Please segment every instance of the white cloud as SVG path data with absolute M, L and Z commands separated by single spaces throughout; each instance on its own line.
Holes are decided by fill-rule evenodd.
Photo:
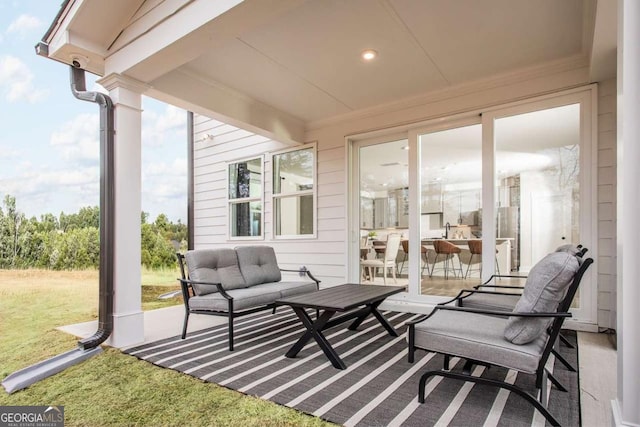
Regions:
M 77 161 L 83 163 L 96 163 L 99 159 L 99 114 L 83 113 L 68 121 L 61 125 L 59 129 L 55 131 L 51 134 L 50 144 L 61 151 L 64 160 Z
M 99 204 L 99 167 L 90 167 L 55 170 L 39 170 L 35 168 L 24 169 L 22 174 L 8 178 L 0 179 L 0 193 L 10 194 L 16 198 L 20 209 L 28 216 L 34 215 L 38 216 L 44 213 L 49 212 L 57 215 L 61 211 L 72 212 L 83 206 L 91 206 Z
M 43 22 L 35 16 L 24 14 L 18 16 L 15 20 L 11 22 L 6 31 L 7 34 L 17 34 L 22 37 L 24 37 L 28 35 L 34 31 L 39 29 L 43 26 Z
M 5 145 L 0 145 L 0 159 L 12 159 L 17 158 L 21 155 L 20 151 L 12 147 Z
M 45 99 L 50 91 L 41 89 L 36 89 L 33 85 L 34 76 L 28 66 L 18 58 L 13 56 L 0 56 L 0 87 L 5 93 L 6 100 L 10 102 L 15 102 L 25 100 L 30 103 L 35 103 Z
M 142 118 L 142 141 L 144 145 L 154 147 L 162 146 L 165 140 L 168 135 L 175 136 L 178 134 L 184 134 L 186 139 L 186 112 L 178 107 L 167 105 L 164 111 L 160 114 L 150 110 L 143 111 Z
M 146 177 L 179 177 L 186 176 L 187 170 L 187 161 L 183 158 L 176 158 L 171 163 L 159 162 L 149 163 L 144 169 L 143 175 Z

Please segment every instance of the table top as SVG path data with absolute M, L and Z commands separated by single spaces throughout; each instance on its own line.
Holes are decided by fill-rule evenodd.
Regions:
M 280 299 L 275 302 L 279 304 L 309 308 L 342 311 L 347 311 L 363 305 L 384 299 L 389 296 L 404 291 L 405 287 L 399 286 L 365 285 L 349 283 L 312 292 Z

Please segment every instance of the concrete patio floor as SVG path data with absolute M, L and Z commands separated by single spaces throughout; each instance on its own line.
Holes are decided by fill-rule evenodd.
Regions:
M 611 335 L 600 333 L 578 332 L 582 427 L 606 427 L 612 425 L 611 412 L 611 401 L 616 397 L 616 349 Z M 156 341 L 181 334 L 184 316 L 184 307 L 180 305 L 173 306 L 144 312 L 145 332 L 145 343 Z M 218 316 L 190 315 L 188 332 L 192 332 L 227 323 L 227 318 Z M 57 329 L 81 338 L 89 337 L 96 331 L 98 320 L 63 326 Z

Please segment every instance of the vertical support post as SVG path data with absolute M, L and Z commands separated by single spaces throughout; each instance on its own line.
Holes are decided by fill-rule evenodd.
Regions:
M 637 307 L 640 297 L 640 288 L 637 281 L 640 276 L 640 264 L 637 260 L 640 256 L 640 230 L 637 219 L 637 213 L 640 209 L 640 194 L 636 185 L 640 180 L 640 124 L 637 119 L 640 114 L 640 46 L 640 3 L 635 0 L 618 0 L 618 40 L 617 53 L 618 57 L 617 78 L 617 250 L 617 332 L 618 336 L 617 367 L 617 399 L 612 402 L 614 425 L 640 425 L 640 381 L 640 312 Z
M 115 266 L 114 279 L 114 330 L 107 343 L 115 347 L 122 347 L 136 344 L 144 341 L 144 321 L 141 306 L 141 133 L 141 94 L 147 88 L 144 84 L 120 75 L 110 74 L 97 82 L 108 90 L 115 107 L 114 115 L 115 121 L 114 159 L 115 169 L 115 217 L 114 262 Z

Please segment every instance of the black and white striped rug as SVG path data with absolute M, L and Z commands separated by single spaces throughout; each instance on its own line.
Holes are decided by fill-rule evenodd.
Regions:
M 128 349 L 124 352 L 160 366 L 186 373 L 192 376 L 303 411 L 344 426 L 494 426 L 545 425 L 545 419 L 519 396 L 491 387 L 436 377 L 427 384 L 425 405 L 417 402 L 418 381 L 423 372 L 442 368 L 442 356 L 418 350 L 414 364 L 407 363 L 406 322 L 418 315 L 386 311 L 385 315 L 401 335 L 392 338 L 372 316 L 355 331 L 346 330 L 348 323 L 326 330 L 325 335 L 347 365 L 347 370 L 334 369 L 313 339 L 293 360 L 283 355 L 305 330 L 291 309 L 281 307 L 276 314 L 261 312 L 235 320 L 235 351 L 229 352 L 227 348 L 227 324 L 189 334 L 184 341 L 179 336 Z M 553 366 L 554 375 L 570 390 L 567 394 L 550 387 L 549 408 L 563 426 L 580 426 L 580 412 L 578 375 L 558 363 Z M 534 390 L 534 377 L 499 368 L 476 367 L 472 374 L 516 383 L 525 389 Z M 577 367 L 577 350 L 561 345 L 560 352 Z M 452 358 L 452 369 L 461 368 L 463 362 Z M 569 339 L 575 341 L 575 334 L 569 333 Z

